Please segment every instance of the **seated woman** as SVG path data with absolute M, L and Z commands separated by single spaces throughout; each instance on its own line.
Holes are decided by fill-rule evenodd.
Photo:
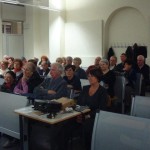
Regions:
M 83 70 L 80 66 L 82 62 L 81 58 L 77 57 L 76 56 L 73 60 L 73 64 L 74 64 L 76 68 L 75 71 L 75 75 L 79 77 L 81 79 L 87 79 L 87 75 L 85 71 L 86 70 Z
M 31 62 L 27 62 L 24 67 L 23 70 L 23 75 L 17 84 L 14 89 L 14 93 L 18 94 L 22 94 L 33 93 L 34 88 L 40 84 L 43 80 L 37 72 L 36 70 L 36 66 Z
M 14 67 L 13 71 L 16 75 L 16 81 L 18 81 L 20 77 L 20 76 L 22 73 L 23 72 L 22 69 L 23 64 L 21 59 L 14 59 Z
M 0 69 L 0 78 L 4 78 L 5 73 L 8 71 L 8 61 L 4 60 L 2 62 L 1 60 Z
M 43 55 L 43 57 L 42 55 L 39 63 L 38 66 L 41 67 L 41 63 L 44 61 L 47 61 L 48 65 L 49 68 L 51 64 L 49 58 L 47 56 Z
M 12 71 L 7 71 L 4 77 L 4 82 L 0 87 L 0 91 L 9 93 L 13 93 L 13 92 L 15 85 L 15 80 L 16 76 L 14 72 Z
M 67 82 L 67 86 L 69 90 L 68 89 L 70 95 L 71 88 L 72 89 L 73 89 L 75 93 L 82 91 L 81 90 L 81 83 L 79 78 L 75 75 L 74 74 L 75 70 L 75 66 L 74 65 L 70 65 L 70 64 L 66 66 L 65 69 L 65 76 L 63 77 L 66 82 Z
M 4 77 L 4 82 L 0 87 L 0 91 L 9 93 L 13 93 L 13 92 L 15 85 L 15 81 L 16 75 L 13 71 L 10 71 L 6 72 L 6 73 Z M 4 148 L 8 148 L 14 146 L 16 143 L 17 145 L 17 139 L 14 138 L 10 136 L 7 136 L 7 140 L 6 141 L 2 146 Z
M 91 140 L 93 127 L 94 123 L 95 115 L 98 109 L 99 110 L 106 110 L 107 100 L 108 102 L 108 97 L 107 92 L 104 87 L 102 87 L 99 83 L 101 80 L 102 74 L 103 74 L 101 70 L 99 69 L 92 69 L 94 70 L 90 70 L 88 75 L 88 79 L 90 83 L 90 85 L 84 86 L 82 91 L 78 99 L 77 104 L 81 105 L 82 106 L 88 106 L 91 110 L 90 114 L 86 117 L 88 118 L 81 118 L 83 117 L 82 115 L 77 117 L 77 121 L 80 123 L 82 123 L 85 134 L 85 146 L 87 147 L 86 150 L 90 150 L 91 146 Z
M 126 60 L 125 63 L 123 70 L 124 70 L 124 75 L 126 80 L 125 95 L 125 99 L 124 97 L 125 101 L 125 113 L 130 113 L 131 105 L 131 97 L 134 93 L 136 80 L 136 72 L 133 68 L 133 62 L 130 60 Z
M 114 97 L 115 96 L 114 93 L 114 86 L 116 78 L 114 72 L 111 70 L 109 70 L 109 61 L 106 59 L 102 59 L 100 62 L 100 67 L 103 73 L 103 76 L 101 77 L 100 84 L 106 89 L 107 89 L 108 94 L 110 97 L 110 99 Z M 109 103 L 108 105 L 110 105 Z

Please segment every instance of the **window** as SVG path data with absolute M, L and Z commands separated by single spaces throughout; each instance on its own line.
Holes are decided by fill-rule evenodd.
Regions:
M 2 24 L 2 33 L 9 34 L 23 34 L 23 22 L 19 21 L 3 21 Z

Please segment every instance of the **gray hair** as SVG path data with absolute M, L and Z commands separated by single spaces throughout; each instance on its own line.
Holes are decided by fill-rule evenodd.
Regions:
M 35 72 L 36 71 L 36 67 L 34 63 L 30 62 L 28 62 L 24 65 L 32 72 Z
M 106 59 L 101 59 L 100 63 L 101 62 L 102 62 L 108 65 L 109 65 L 109 61 Z
M 143 55 L 139 55 L 138 54 L 137 59 L 140 59 L 145 60 L 145 57 Z
M 56 62 L 54 63 L 52 63 L 51 66 L 56 66 L 58 70 L 58 71 L 62 73 L 63 72 L 63 68 L 61 64 Z
M 70 56 L 69 56 L 65 58 L 67 59 L 65 60 L 68 60 L 72 61 L 74 59 Z

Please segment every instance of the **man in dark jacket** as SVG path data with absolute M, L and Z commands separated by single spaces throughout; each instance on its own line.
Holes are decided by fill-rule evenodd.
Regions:
M 146 64 L 145 63 L 145 59 L 143 55 L 139 55 L 138 57 L 137 55 L 137 66 L 136 64 L 135 69 L 137 73 L 141 73 L 143 76 L 142 86 L 141 91 L 141 95 L 144 96 L 145 94 L 146 87 L 149 83 L 150 85 L 150 78 L 149 80 L 150 71 L 150 67 Z
M 51 63 L 51 68 L 50 72 L 51 78 L 46 78 L 43 82 L 43 83 L 38 86 L 34 89 L 34 92 L 35 98 L 48 100 L 57 99 L 62 97 L 66 97 L 67 95 L 67 84 L 65 80 L 61 77 L 62 71 L 63 73 L 63 68 L 61 64 L 57 63 L 53 63 L 52 65 Z

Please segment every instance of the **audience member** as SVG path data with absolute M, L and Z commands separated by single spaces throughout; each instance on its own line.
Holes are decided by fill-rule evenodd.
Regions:
M 67 56 L 69 57 L 66 57 L 66 65 L 71 64 L 72 64 L 73 58 L 71 56 Z
M 124 53 L 122 53 L 120 57 L 121 61 L 122 62 L 118 64 L 114 69 L 114 71 L 119 72 L 125 72 L 123 70 L 125 61 L 127 60 L 126 54 Z
M 23 66 L 27 63 L 27 59 L 23 56 L 21 58 Z
M 61 64 L 62 66 L 63 61 L 61 57 L 58 57 L 56 60 L 56 62 Z
M 63 66 L 58 63 L 53 63 L 52 65 L 51 63 L 51 68 L 50 72 L 51 78 L 46 78 L 43 83 L 42 83 L 34 89 L 34 92 L 35 98 L 48 100 L 57 99 L 62 97 L 66 97 L 67 95 L 67 84 L 65 80 L 61 77 L 61 75 L 63 71 Z
M 3 58 L 4 61 L 8 61 L 9 57 L 8 55 L 4 55 Z
M 143 55 L 139 55 L 138 57 L 137 55 L 137 66 L 136 64 L 135 69 L 137 73 L 141 73 L 143 75 L 143 79 L 141 91 L 141 95 L 144 96 L 145 96 L 146 86 L 150 84 L 150 67 L 146 64 L 145 63 L 145 59 Z
M 21 77 L 20 76 L 22 73 L 23 72 L 22 69 L 23 64 L 21 59 L 14 59 L 14 69 L 13 70 L 16 75 L 16 81 L 19 81 L 17 80 Z
M 9 93 L 13 93 L 14 88 L 15 86 L 15 82 L 16 74 L 12 71 L 7 71 L 4 77 L 4 82 L 0 87 L 0 91 Z
M 80 58 L 78 57 L 77 57 L 73 59 L 73 64 L 74 64 L 76 68 L 75 71 L 75 75 L 79 77 L 79 79 L 87 79 L 87 74 L 86 73 L 80 66 L 82 62 Z
M 101 57 L 96 57 L 94 63 L 94 65 L 91 65 L 87 68 L 86 73 L 87 75 L 91 69 L 93 69 L 100 68 L 99 63 L 101 59 Z
M 8 68 L 9 70 L 13 70 L 14 68 L 14 58 L 12 57 L 11 56 L 8 60 Z
M 73 65 L 67 65 L 65 68 L 65 76 L 63 77 L 64 79 L 67 83 L 67 87 L 69 90 L 68 89 L 70 95 L 70 89 L 73 89 L 75 93 L 76 92 L 80 92 L 81 90 L 81 84 L 80 79 L 76 76 L 74 74 L 75 70 L 75 66 Z
M 117 61 L 117 57 L 115 56 L 111 56 L 109 62 L 109 70 L 114 70 L 115 66 L 116 68 Z
M 3 78 L 4 78 L 5 73 L 8 71 L 8 61 L 3 61 L 5 60 L 1 61 L 0 77 Z
M 50 70 L 48 66 L 49 65 L 47 61 L 43 61 L 41 64 L 41 68 L 38 68 L 37 70 L 40 75 L 40 76 L 45 77 L 49 74 Z
M 41 64 L 43 61 L 47 61 L 48 63 L 49 68 L 51 64 L 49 58 L 48 57 L 43 55 L 42 57 L 41 55 L 41 59 L 38 65 L 41 66 Z
M 131 60 L 127 60 L 126 62 L 125 60 L 125 64 L 123 69 L 124 71 L 124 75 L 126 80 L 125 95 L 125 112 L 128 113 L 130 112 L 131 102 L 131 97 L 134 93 L 135 86 L 136 80 L 136 73 L 133 67 L 133 62 Z
M 33 93 L 34 88 L 40 84 L 43 80 L 39 75 L 36 70 L 36 66 L 31 62 L 27 62 L 23 68 L 23 75 L 17 84 L 14 89 L 14 93 L 18 94 L 22 94 Z
M 100 67 L 103 73 L 102 78 L 101 76 L 100 84 L 106 89 L 107 89 L 108 94 L 112 99 L 115 95 L 114 94 L 114 86 L 116 78 L 114 72 L 111 70 L 109 70 L 109 61 L 106 59 L 102 59 L 100 62 Z
M 64 57 L 62 57 L 62 62 L 63 60 L 62 65 L 63 67 L 66 66 L 66 58 Z
M 0 91 L 9 93 L 13 93 L 13 91 L 15 86 L 15 82 L 16 74 L 12 71 L 7 71 L 4 77 L 4 82 L 1 86 L 0 84 Z M 4 149 L 5 148 L 9 148 L 13 146 L 18 143 L 17 139 L 14 138 L 10 136 L 6 136 L 7 138 L 6 142 L 2 145 Z
M 84 86 L 82 91 L 78 99 L 77 104 L 81 106 L 88 106 L 91 110 L 91 111 L 87 116 L 82 115 L 82 114 L 77 117 L 77 121 L 79 126 L 83 126 L 82 127 L 84 134 L 84 138 L 86 150 L 90 150 L 91 148 L 91 144 L 92 132 L 94 123 L 95 115 L 98 109 L 99 110 L 106 110 L 106 108 L 108 97 L 106 90 L 98 83 L 101 81 L 102 74 L 103 74 L 101 70 L 99 69 L 92 69 L 94 70 L 90 70 L 88 75 L 88 79 L 90 83 L 90 85 Z

